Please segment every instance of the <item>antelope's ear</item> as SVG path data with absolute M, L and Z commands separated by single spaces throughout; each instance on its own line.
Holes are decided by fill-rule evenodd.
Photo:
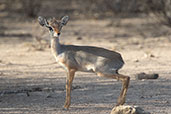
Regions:
M 49 25 L 47 21 L 44 17 L 40 16 L 39 15 L 38 20 L 39 24 L 42 26 L 49 27 Z
M 69 19 L 69 16 L 64 16 L 63 18 L 62 16 L 61 23 L 62 25 L 66 25 Z

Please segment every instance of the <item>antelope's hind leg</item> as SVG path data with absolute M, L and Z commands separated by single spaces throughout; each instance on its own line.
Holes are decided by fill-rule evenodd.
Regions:
M 123 105 L 125 102 L 127 92 L 130 80 L 130 77 L 129 76 L 125 76 L 117 73 L 118 74 L 108 75 L 101 73 L 97 73 L 98 76 L 101 76 L 109 78 L 116 79 L 122 82 L 122 88 L 120 94 L 119 98 L 118 96 L 117 105 L 115 106 Z
M 117 105 L 115 106 L 123 105 L 125 102 L 127 92 L 130 80 L 130 77 L 129 76 L 125 76 L 120 74 L 117 74 L 118 80 L 122 81 L 122 87 L 119 98 L 118 97 Z

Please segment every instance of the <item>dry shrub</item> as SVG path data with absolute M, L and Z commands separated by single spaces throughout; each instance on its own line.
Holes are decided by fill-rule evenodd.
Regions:
M 7 16 L 13 17 L 10 15 L 17 16 L 15 17 L 19 18 L 19 15 L 23 17 L 23 15 L 30 18 L 33 18 L 37 16 L 40 10 L 42 5 L 42 1 L 38 0 L 1 0 L 0 6 L 1 4 L 1 3 L 5 6 L 4 10 L 10 14 Z
M 25 14 L 29 17 L 33 18 L 37 16 L 38 12 L 40 11 L 41 5 L 41 1 L 39 0 L 21 0 L 22 8 L 22 9 L 24 13 Z
M 142 12 L 146 11 L 147 6 L 146 5 L 147 0 L 106 0 L 108 1 L 104 1 L 104 3 L 108 9 L 116 13 L 135 13 Z
M 163 24 L 167 25 L 167 26 L 171 27 L 171 0 L 151 0 L 151 3 L 149 3 L 150 10 L 158 17 L 156 18 L 160 20 L 159 21 Z
M 86 0 L 86 1 L 83 6 L 84 7 L 82 7 L 84 11 L 89 11 L 87 12 L 93 13 L 95 12 L 103 14 L 107 13 L 118 14 L 123 14 L 121 13 L 125 14 L 136 13 L 146 12 L 148 8 L 147 3 L 148 0 Z

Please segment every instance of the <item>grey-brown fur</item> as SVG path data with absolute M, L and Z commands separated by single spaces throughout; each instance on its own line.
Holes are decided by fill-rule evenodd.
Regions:
M 118 101 L 117 105 L 123 105 L 125 102 L 125 98 L 127 91 L 129 83 L 130 78 L 127 76 L 123 76 L 125 75 L 118 74 L 118 70 L 123 66 L 124 62 L 120 54 L 116 52 L 108 50 L 103 48 L 87 46 L 86 46 L 64 45 L 60 44 L 59 39 L 60 33 L 63 26 L 67 23 L 69 18 L 68 16 L 64 16 L 60 21 L 58 21 L 54 18 L 50 21 L 48 22 L 45 18 L 41 17 L 38 18 L 40 25 L 48 28 L 50 32 L 51 38 L 51 50 L 57 62 L 62 66 L 63 66 L 67 73 L 66 84 L 66 98 L 64 107 L 68 109 L 70 105 L 71 99 L 71 88 L 74 77 L 76 71 L 80 71 L 93 72 L 97 74 L 99 76 L 103 76 L 123 81 L 122 82 L 122 88 Z

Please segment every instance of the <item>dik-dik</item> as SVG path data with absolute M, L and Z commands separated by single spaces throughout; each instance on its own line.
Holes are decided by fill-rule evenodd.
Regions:
M 119 74 L 118 71 L 124 64 L 124 62 L 121 56 L 118 52 L 108 50 L 103 48 L 90 46 L 85 46 L 65 45 L 61 44 L 59 40 L 62 27 L 66 25 L 69 19 L 69 17 L 68 16 L 64 16 L 61 20 L 56 20 L 55 18 L 48 20 L 40 16 L 39 15 L 38 20 L 40 25 L 49 29 L 49 31 L 51 38 L 51 50 L 53 55 L 58 63 L 64 68 L 67 73 L 66 84 L 66 96 L 64 108 L 68 109 L 71 103 L 71 88 L 74 77 L 76 71 L 93 72 L 97 74 L 98 76 L 116 79 L 122 81 L 122 89 L 119 97 L 117 101 L 117 105 L 122 105 L 125 103 L 125 99 L 128 88 L 130 77 L 123 75 Z

